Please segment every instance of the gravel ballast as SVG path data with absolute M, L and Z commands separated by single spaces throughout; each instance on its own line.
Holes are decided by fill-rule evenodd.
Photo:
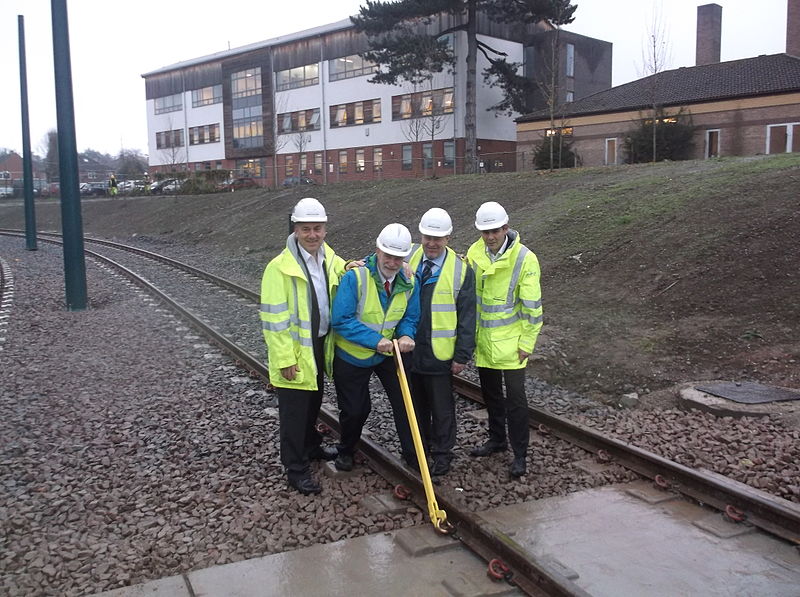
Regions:
M 319 462 L 313 468 L 325 491 L 318 497 L 305 497 L 287 488 L 278 455 L 277 407 L 274 395 L 130 283 L 87 260 L 89 310 L 66 312 L 61 249 L 41 243 L 39 251 L 25 252 L 23 241 L 0 236 L 0 254 L 14 275 L 15 291 L 0 352 L 0 434 L 3 438 L 0 473 L 0 593 L 11 595 L 77 595 L 91 593 L 239 560 L 427 522 L 424 514 L 411 505 L 400 515 L 373 514 L 360 503 L 365 495 L 392 491 L 387 482 L 361 465 L 354 476 L 339 480 L 323 475 Z M 724 420 L 708 415 L 670 411 L 667 417 L 635 411 L 616 411 L 578 395 L 528 379 L 530 403 L 579 420 L 690 466 L 703 466 L 797 502 L 797 436 L 774 421 Z M 485 424 L 467 415 L 477 407 L 458 401 L 459 434 L 453 471 L 438 484 L 474 511 L 636 478 L 622 469 L 591 476 L 571 466 L 588 454 L 545 433 L 532 432 L 527 477 L 512 483 L 507 474 L 508 453 L 477 460 L 465 456 L 470 447 L 486 439 Z M 374 407 L 368 426 L 373 439 L 396 453 L 398 449 L 386 399 L 374 383 Z M 259 283 L 233 263 L 204 254 L 201 266 L 253 288 Z M 191 250 L 173 246 L 161 251 L 188 262 Z M 335 410 L 335 397 L 328 390 L 325 403 Z

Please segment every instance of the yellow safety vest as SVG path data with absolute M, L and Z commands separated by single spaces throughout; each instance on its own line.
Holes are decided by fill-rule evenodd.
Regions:
M 358 301 L 356 312 L 356 319 L 369 328 L 380 333 L 386 339 L 392 339 L 396 327 L 404 316 L 413 288 L 412 280 L 412 289 L 402 292 L 395 292 L 390 298 L 390 302 L 385 313 L 381 303 L 377 287 L 368 268 L 363 266 L 350 270 L 356 273 Z M 350 341 L 336 334 L 335 339 L 335 346 L 339 348 L 356 359 L 365 360 L 374 356 L 377 352 L 372 348 L 368 348 Z
M 540 271 L 537 256 L 523 245 L 517 235 L 511 247 L 494 262 L 487 256 L 485 242 L 481 238 L 469 248 L 467 255 L 468 261 L 475 271 L 477 303 L 476 338 L 475 366 L 499 369 L 519 369 L 527 366 L 527 359 L 520 364 L 518 350 L 532 354 L 543 321 L 540 282 Z
M 447 254 L 431 297 L 431 344 L 435 358 L 444 361 L 451 360 L 454 356 L 458 318 L 457 313 L 457 299 L 466 277 L 466 268 L 462 259 L 450 247 L 445 247 Z M 415 272 L 424 257 L 424 249 L 419 244 L 417 249 L 413 251 L 409 263 L 411 269 Z
M 262 278 L 260 317 L 264 338 L 267 345 L 270 383 L 274 386 L 304 390 L 317 390 L 317 368 L 313 348 L 310 293 L 313 285 L 306 277 L 305 271 L 299 262 L 293 234 L 287 242 L 287 247 L 267 265 Z M 332 305 L 341 276 L 344 272 L 345 262 L 328 245 L 324 244 L 329 300 Z M 331 376 L 333 356 L 333 334 L 329 333 L 325 339 L 325 371 Z M 288 380 L 282 376 L 281 369 L 297 364 L 298 370 L 295 380 Z

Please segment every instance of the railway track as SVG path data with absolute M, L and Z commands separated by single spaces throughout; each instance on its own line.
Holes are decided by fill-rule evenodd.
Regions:
M 256 319 L 253 309 L 259 302 L 259 296 L 248 289 L 188 265 L 144 250 L 99 239 L 86 238 L 86 244 L 100 246 L 115 252 L 115 258 L 87 249 L 88 256 L 115 269 L 153 294 L 232 355 L 235 360 L 253 374 L 267 381 L 267 370 L 262 358 L 256 356 L 261 349 L 261 336 L 251 330 L 218 329 L 215 314 L 226 309 L 243 309 Z M 702 503 L 713 505 L 734 520 L 743 520 L 794 543 L 800 543 L 800 510 L 780 499 L 716 475 L 690 469 L 532 406 L 530 412 L 532 424 L 540 433 L 551 433 L 597 455 L 600 460 L 613 461 L 651 479 L 664 490 L 678 492 Z M 506 536 L 482 521 L 479 516 L 461 507 L 460 503 L 444 494 L 437 496 L 440 506 L 445 509 L 459 539 L 487 561 L 499 560 L 506 564 L 511 581 L 528 594 L 569 595 L 585 594 L 580 588 L 544 563 L 537 561 Z M 418 476 L 400 464 L 399 460 L 377 443 L 365 438 L 361 450 L 372 468 L 392 483 L 407 486 L 415 503 L 424 511 L 423 487 Z M 455 391 L 464 398 L 481 402 L 479 386 L 462 378 L 454 378 Z M 338 429 L 338 419 L 330 409 L 323 408 L 320 419 L 331 428 Z M 40 234 L 40 240 L 58 243 L 57 235 Z M 203 296 L 202 305 L 195 300 L 198 295 Z M 136 274 L 144 268 L 146 277 Z M 176 271 L 183 272 L 177 280 Z M 185 292 L 175 291 L 184 286 Z

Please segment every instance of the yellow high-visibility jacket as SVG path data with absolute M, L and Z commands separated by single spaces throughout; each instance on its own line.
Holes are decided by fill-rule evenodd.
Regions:
M 476 342 L 475 366 L 499 369 L 518 369 L 526 367 L 528 361 L 519 362 L 519 350 L 532 354 L 543 321 L 540 282 L 540 270 L 537 256 L 521 243 L 516 231 L 508 230 L 509 244 L 506 251 L 493 263 L 487 253 L 484 241 L 480 239 L 469 248 L 467 255 L 468 261 L 475 271 L 477 303 Z
M 267 349 L 270 381 L 273 386 L 305 390 L 317 390 L 317 369 L 313 351 L 311 311 L 313 283 L 307 278 L 293 233 L 287 240 L 287 247 L 267 265 L 262 278 L 260 318 Z M 326 242 L 323 246 L 330 306 L 332 305 L 340 279 L 345 270 L 345 262 Z M 325 371 L 331 376 L 333 356 L 333 330 L 325 337 Z M 282 376 L 280 370 L 297 364 L 299 370 L 294 380 L 288 380 Z
M 467 268 L 461 258 L 449 247 L 445 247 L 447 255 L 438 277 L 434 291 L 431 297 L 431 347 L 436 358 L 443 361 L 451 360 L 454 355 L 456 342 L 458 321 L 457 310 L 457 298 L 466 278 Z M 420 246 L 410 255 L 409 264 L 412 271 L 416 271 L 424 256 L 424 249 Z

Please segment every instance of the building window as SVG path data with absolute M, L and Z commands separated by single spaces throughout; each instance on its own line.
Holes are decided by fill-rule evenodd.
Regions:
M 360 57 L 358 54 L 333 59 L 328 61 L 329 75 L 330 82 L 361 76 L 374 74 L 377 70 L 377 66 L 373 63 Z
M 343 150 L 339 152 L 339 174 L 347 174 L 347 150 Z
M 266 169 L 265 164 L 265 160 L 261 159 L 246 159 L 242 160 L 236 160 L 235 167 L 236 172 L 243 176 L 255 178 L 261 178 L 265 176 Z
M 319 67 L 318 63 L 310 64 L 276 72 L 276 91 L 283 91 L 291 89 L 319 84 Z
M 767 128 L 766 153 L 770 154 L 792 152 L 796 152 L 800 151 L 800 123 L 785 123 L 787 124 L 769 125 Z
M 383 172 L 383 159 L 382 148 L 373 148 L 373 171 L 378 172 Z
M 413 168 L 412 153 L 412 145 L 402 145 L 402 170 L 410 170 Z
M 294 156 L 292 155 L 286 155 L 285 158 L 285 177 L 294 176 L 295 173 L 294 170 L 295 169 Z
M 315 152 L 314 157 L 314 174 L 322 174 L 323 166 L 323 154 L 320 152 Z
M 318 107 L 313 109 L 303 110 L 292 112 L 282 113 L 278 115 L 279 134 L 283 134 L 306 131 L 319 130 L 320 126 L 320 112 Z
M 301 154 L 300 155 L 300 174 L 303 175 L 307 173 L 307 154 L 303 153 Z
M 433 166 L 433 148 L 432 143 L 424 143 L 422 147 L 423 155 L 423 167 L 426 169 L 431 169 Z
M 573 102 L 574 100 L 574 92 L 572 91 L 566 91 L 565 98 L 567 103 L 568 102 Z
M 199 89 L 192 90 L 192 108 L 219 103 L 223 102 L 222 93 L 222 84 L 210 86 Z
M 160 114 L 183 110 L 182 109 L 182 93 L 155 98 L 154 103 L 154 114 Z
M 165 131 L 156 133 L 156 145 L 157 149 L 167 149 L 180 147 L 184 146 L 183 129 L 176 129 L 178 130 Z
M 232 144 L 234 148 L 248 148 L 263 147 L 263 128 L 261 82 L 261 71 L 259 67 L 236 72 L 231 74 L 232 100 L 231 104 L 232 112 Z
M 568 43 L 566 45 L 566 77 L 574 77 L 575 59 L 575 48 L 574 44 Z
M 355 172 L 365 172 L 365 149 L 357 149 L 355 153 Z
M 215 143 L 220 141 L 220 128 L 218 123 L 216 124 L 207 125 L 189 128 L 189 137 L 190 145 L 198 145 L 202 144 Z
M 263 146 L 263 125 L 261 105 L 245 108 L 233 109 L 232 131 L 233 133 L 233 146 L 236 148 L 258 147 Z
M 452 113 L 454 109 L 454 103 L 453 88 L 445 88 L 436 90 L 392 96 L 392 120 L 399 120 L 429 116 L 433 116 Z
M 545 134 L 548 137 L 556 136 L 560 134 L 565 137 L 573 135 L 573 127 L 564 127 L 559 129 L 547 129 Z
M 231 75 L 231 80 L 232 98 L 239 98 L 261 94 L 261 71 L 260 67 L 257 67 L 236 72 Z
M 455 163 L 455 141 L 444 141 L 443 146 L 444 153 L 444 157 L 442 165 L 446 168 L 453 168 Z
M 381 111 L 379 99 L 375 99 L 330 106 L 330 127 L 335 128 L 352 125 L 368 124 L 381 122 Z

